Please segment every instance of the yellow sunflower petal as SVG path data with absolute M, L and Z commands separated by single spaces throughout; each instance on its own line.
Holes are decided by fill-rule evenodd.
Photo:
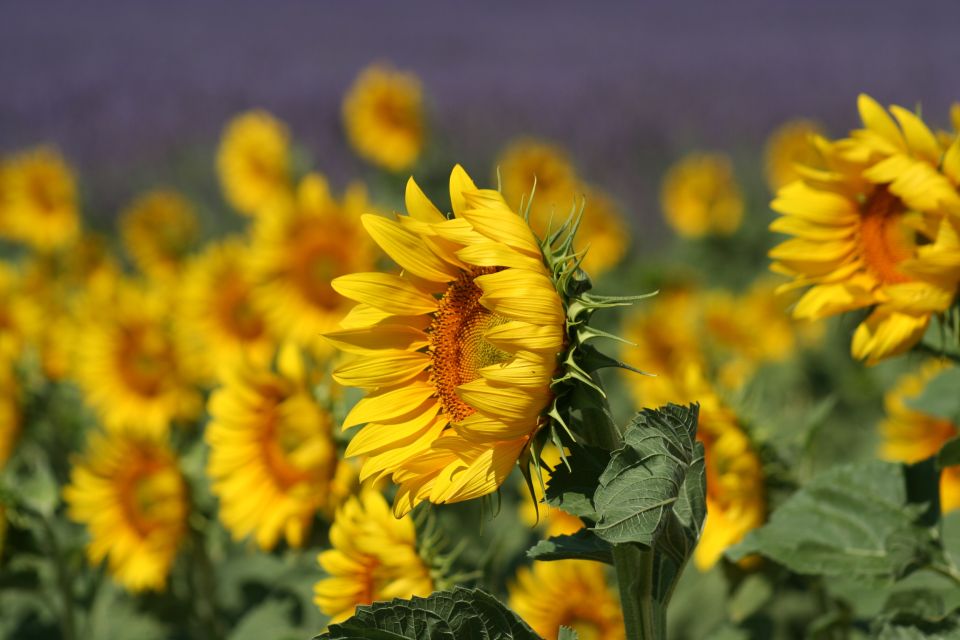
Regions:
M 339 277 L 333 280 L 331 284 L 335 291 L 348 298 L 371 306 L 386 312 L 399 315 L 419 315 L 435 311 L 437 304 L 435 299 L 412 284 L 407 280 L 393 274 L 375 273 L 359 273 Z
M 345 418 L 343 422 L 343 429 L 370 422 L 389 422 L 394 419 L 408 414 L 420 409 L 435 392 L 433 385 L 422 383 L 420 384 L 405 384 L 399 388 L 367 396 L 357 402 Z
M 416 234 L 406 229 L 398 223 L 376 215 L 367 214 L 361 217 L 363 225 L 374 240 L 401 268 L 425 280 L 436 282 L 448 282 L 456 278 L 456 271 L 427 248 Z
M 921 119 L 911 112 L 899 106 L 894 105 L 889 109 L 899 123 L 910 150 L 919 155 L 932 164 L 936 165 L 940 159 L 940 148 L 934 135 Z
M 374 388 L 396 384 L 413 379 L 423 371 L 430 363 L 430 358 L 426 353 L 399 351 L 379 356 L 363 356 L 341 366 L 333 372 L 332 376 L 339 384 L 368 388 Z
M 565 320 L 562 304 L 551 280 L 545 274 L 519 269 L 506 269 L 502 271 L 477 277 L 474 282 L 484 292 L 479 302 L 493 312 L 507 318 L 543 325 L 561 326 Z
M 405 196 L 405 203 L 407 211 L 411 217 L 422 222 L 429 223 L 442 222 L 446 218 L 427 197 L 416 183 L 412 177 L 407 180 Z
M 456 164 L 451 172 L 449 184 L 449 191 L 452 209 L 454 214 L 458 216 L 467 208 L 466 199 L 463 194 L 466 191 L 476 191 L 477 187 L 465 170 L 460 164 Z
M 402 324 L 382 324 L 373 329 L 367 328 L 349 329 L 327 333 L 324 337 L 330 342 L 342 350 L 349 353 L 363 353 L 385 349 L 403 349 L 416 350 L 426 346 L 429 342 L 428 336 L 422 331 L 414 327 Z

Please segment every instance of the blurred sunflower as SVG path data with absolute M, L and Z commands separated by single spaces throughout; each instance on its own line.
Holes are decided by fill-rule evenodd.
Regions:
M 161 278 L 172 276 L 178 273 L 185 259 L 197 244 L 199 233 L 199 224 L 191 203 L 178 192 L 170 190 L 154 190 L 140 196 L 122 213 L 120 221 L 120 234 L 125 250 L 139 270 L 150 277 Z
M 378 64 L 364 69 L 347 92 L 342 105 L 342 115 L 348 141 L 358 156 L 378 166 L 393 172 L 399 172 L 411 168 L 421 153 L 424 142 L 425 132 L 421 87 L 418 78 L 411 73 L 397 71 L 386 65 Z
M 730 159 L 722 153 L 693 153 L 686 156 L 669 168 L 662 181 L 660 200 L 667 223 L 682 237 L 695 238 L 711 234 L 732 235 L 740 226 L 744 210 L 744 205 L 740 189 L 736 181 Z
M 291 547 L 302 547 L 316 513 L 321 510 L 329 515 L 351 491 L 355 473 L 349 465 L 338 460 L 337 448 L 332 436 L 332 417 L 317 404 L 311 393 L 311 380 L 297 349 L 287 348 L 280 353 L 277 373 L 265 367 L 239 366 L 226 376 L 223 386 L 213 393 L 209 402 L 211 418 L 205 437 L 210 449 L 207 471 L 212 481 L 213 492 L 220 498 L 220 518 L 236 540 L 252 534 L 259 548 L 267 550 L 274 548 L 282 536 Z
M 87 402 L 96 409 L 109 428 L 127 427 L 152 433 L 166 433 L 171 421 L 191 419 L 199 415 L 202 408 L 201 396 L 193 383 L 199 374 L 188 365 L 189 360 L 174 336 L 170 320 L 170 302 L 162 292 L 125 281 L 109 299 L 109 310 L 102 309 L 103 300 L 95 295 L 84 303 L 82 331 L 85 339 L 78 349 L 77 377 Z
M 714 359 L 718 364 L 717 379 L 726 389 L 738 389 L 746 383 L 760 365 L 772 362 L 783 362 L 792 355 L 797 347 L 801 328 L 788 316 L 786 300 L 781 296 L 777 296 L 775 283 L 765 280 L 758 280 L 745 293 L 737 295 L 725 290 L 711 290 L 703 294 L 702 305 L 704 335 L 707 339 L 707 348 L 715 351 Z
M 26 289 L 21 269 L 6 262 L 0 261 L 0 367 L 21 357 L 27 346 L 33 342 L 43 326 L 43 316 L 35 298 Z
M 368 488 L 349 498 L 337 511 L 329 536 L 332 548 L 319 554 L 318 562 L 328 576 L 315 584 L 315 602 L 322 612 L 331 617 L 330 624 L 343 621 L 352 615 L 356 606 L 391 599 L 430 595 L 435 586 L 428 563 L 418 554 L 416 530 L 410 516 L 395 518 L 386 502 L 379 492 Z
M 287 337 L 318 352 L 329 351 L 329 347 L 321 339 L 321 334 L 334 329 L 349 308 L 349 304 L 339 297 L 331 285 L 331 280 L 337 276 L 373 267 L 375 256 L 373 245 L 360 223 L 360 216 L 368 207 L 365 189 L 360 185 L 350 186 L 339 203 L 330 193 L 326 180 L 317 173 L 304 176 L 298 188 L 295 201 L 278 203 L 255 226 L 251 263 L 258 284 L 254 293 L 254 299 L 275 335 Z
M 929 381 L 951 365 L 932 360 L 925 363 L 917 370 L 901 376 L 893 388 L 887 392 L 884 400 L 886 416 L 880 425 L 882 440 L 880 451 L 882 457 L 888 460 L 915 463 L 937 454 L 944 443 L 960 434 L 960 426 L 949 420 L 927 414 L 909 406 L 908 402 L 919 397 Z M 947 511 L 960 508 L 960 466 L 950 466 L 943 470 L 940 484 L 942 511 Z
M 705 387 L 689 393 L 701 404 L 697 438 L 704 444 L 707 476 L 707 509 L 709 514 L 694 554 L 694 562 L 701 572 L 713 566 L 726 549 L 740 542 L 748 532 L 761 526 L 766 518 L 766 505 L 764 477 L 761 461 L 733 412 L 723 405 L 715 393 Z
M 496 167 L 505 201 L 517 211 L 522 211 L 529 206 L 531 227 L 542 235 L 553 217 L 555 227 L 566 218 L 577 204 L 582 191 L 580 179 L 571 159 L 565 150 L 551 142 L 530 138 L 522 138 L 509 144 L 497 158 Z
M 20 391 L 12 363 L 0 358 L 0 468 L 1 470 L 12 454 L 21 431 L 20 397 Z
M 369 393 L 347 415 L 343 428 L 368 423 L 351 441 L 346 455 L 366 455 L 360 478 L 391 476 L 400 487 L 393 507 L 400 516 L 422 501 L 450 504 L 495 492 L 546 421 L 543 415 L 554 397 L 550 386 L 566 341 L 566 313 L 542 247 L 522 218 L 508 208 L 498 191 L 479 190 L 459 164 L 450 176 L 450 195 L 454 217 L 446 218 L 427 198 L 412 179 L 407 184 L 406 203 L 409 216 L 398 216 L 398 223 L 376 215 L 363 215 L 363 224 L 382 249 L 403 269 L 403 274 L 361 273 L 337 278 L 332 284 L 339 293 L 359 303 L 328 338 L 352 357 L 332 374 L 338 383 L 367 389 Z
M 556 639 L 561 627 L 572 628 L 582 640 L 621 640 L 625 638 L 623 618 L 617 595 L 608 585 L 604 564 L 596 562 L 577 560 L 561 560 L 546 562 L 534 562 L 533 568 L 523 567 L 518 570 L 516 582 L 509 586 L 509 606 L 541 636 L 548 639 Z
M 813 320 L 861 308 L 872 308 L 871 314 L 856 328 L 850 349 L 855 357 L 872 363 L 908 350 L 922 338 L 932 316 L 951 306 L 960 278 L 960 239 L 947 214 L 960 215 L 960 196 L 955 185 L 960 184 L 960 136 L 945 151 L 919 117 L 901 107 L 890 107 L 895 120 L 869 96 L 861 95 L 858 104 L 864 129 L 853 131 L 850 138 L 834 142 L 820 138 L 815 141 L 828 169 L 799 168 L 804 178 L 781 189 L 770 207 L 782 215 L 770 225 L 771 230 L 793 236 L 770 251 L 771 269 L 793 279 L 781 289 L 810 287 L 794 307 L 794 317 Z
M 210 245 L 197 257 L 190 262 L 184 273 L 178 322 L 185 339 L 195 344 L 203 357 L 203 372 L 208 376 L 232 370 L 241 363 L 267 364 L 274 350 L 274 342 L 268 330 L 265 316 L 254 302 L 255 279 L 250 266 L 252 254 L 247 245 L 239 238 L 231 238 Z
M 10 238 L 27 244 L 41 252 L 47 252 L 63 248 L 73 242 L 80 230 L 80 216 L 78 210 L 76 182 L 72 171 L 58 151 L 47 147 L 39 147 L 18 153 L 7 160 L 2 174 L 3 184 L 0 188 L 4 221 L 3 232 Z
M 822 169 L 822 161 L 818 150 L 812 139 L 823 135 L 823 130 L 817 123 L 802 119 L 796 119 L 783 124 L 772 133 L 766 143 L 764 151 L 764 165 L 765 177 L 770 188 L 773 192 L 802 177 L 796 166 L 798 165 Z
M 187 489 L 173 453 L 162 439 L 143 431 L 136 432 L 125 430 L 106 433 L 91 433 L 85 454 L 73 462 L 70 484 L 63 489 L 69 517 L 87 527 L 91 539 L 87 547 L 87 557 L 95 565 L 106 559 L 108 569 L 115 580 L 131 591 L 163 590 L 180 542 L 185 535 L 188 510 Z
M 699 291 L 691 287 L 675 286 L 666 289 L 625 319 L 622 335 L 632 344 L 622 350 L 622 357 L 626 362 L 641 364 L 652 376 L 628 375 L 625 380 L 639 407 L 659 407 L 671 402 L 683 402 L 686 396 L 676 389 L 684 377 L 684 371 L 689 368 L 699 371 L 707 369 L 706 353 L 701 343 L 702 331 L 700 324 L 701 304 Z
M 541 463 L 541 477 L 543 485 L 535 479 L 532 484 L 533 494 L 521 503 L 520 516 L 523 522 L 531 527 L 542 525 L 546 537 L 572 534 L 583 528 L 584 524 L 579 518 L 564 511 L 545 504 L 543 488 L 549 481 L 551 471 L 556 469 L 562 462 L 560 452 L 555 446 L 549 445 L 540 452 Z
M 217 168 L 222 189 L 229 204 L 242 214 L 253 216 L 259 215 L 264 206 L 276 199 L 289 197 L 292 187 L 290 172 L 290 142 L 287 127 L 264 110 L 251 110 L 234 117 L 228 124 L 223 133 L 217 155 Z
M 561 147 L 545 141 L 524 138 L 513 142 L 497 158 L 497 176 L 500 181 L 504 200 L 516 211 L 529 211 L 529 223 L 534 232 L 544 238 L 551 227 L 554 231 L 572 212 L 583 206 L 583 215 L 578 233 L 578 246 L 590 247 L 581 266 L 592 275 L 598 276 L 617 264 L 625 255 L 629 242 L 629 232 L 618 206 L 608 194 L 581 181 L 567 153 Z

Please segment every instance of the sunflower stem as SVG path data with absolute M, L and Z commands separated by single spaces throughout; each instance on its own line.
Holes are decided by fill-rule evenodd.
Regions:
M 633 544 L 615 544 L 613 548 L 613 557 L 627 640 L 666 640 L 666 620 L 667 602 L 658 600 L 655 593 L 654 578 L 657 564 L 656 549 L 643 547 Z M 612 452 L 623 445 L 623 436 L 612 415 L 606 398 L 597 392 L 596 401 L 601 409 L 595 415 L 603 416 L 594 435 L 597 444 Z M 602 382 L 595 371 L 591 376 L 602 389 Z

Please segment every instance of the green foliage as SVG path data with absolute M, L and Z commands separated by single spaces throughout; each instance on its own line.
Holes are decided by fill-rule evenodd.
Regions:
M 917 525 L 917 520 L 926 509 L 926 504 L 909 504 L 903 465 L 872 461 L 838 467 L 821 474 L 798 491 L 774 512 L 768 524 L 750 533 L 743 542 L 728 552 L 729 557 L 736 561 L 752 554 L 761 554 L 801 574 L 879 576 L 894 578 L 904 575 L 928 558 L 933 541 L 930 529 Z
M 912 408 L 925 414 L 935 416 L 956 422 L 960 420 L 960 378 L 960 367 L 949 367 L 940 372 L 926 384 L 922 392 L 917 397 L 907 400 L 907 405 Z
M 960 437 L 955 437 L 944 444 L 941 448 L 936 458 L 938 468 L 942 469 L 951 466 L 960 465 Z
M 350 639 L 391 640 L 483 640 L 494 638 L 502 640 L 536 640 L 540 637 L 517 616 L 491 595 L 481 590 L 458 587 L 450 591 L 436 592 L 426 598 L 415 597 L 408 600 L 400 599 L 358 607 L 355 615 L 342 623 L 331 625 L 326 632 L 316 636 L 315 640 L 346 640 Z
M 585 559 L 612 564 L 612 547 L 610 543 L 600 538 L 587 529 L 583 529 L 571 535 L 565 535 L 555 536 L 539 542 L 526 552 L 531 559 L 542 561 L 570 559 Z
M 698 409 L 669 405 L 659 410 L 642 410 L 625 430 L 623 447 L 614 452 L 609 464 L 599 478 L 593 502 L 599 517 L 593 530 L 599 537 L 614 544 L 633 543 L 653 547 L 666 532 L 670 543 L 683 546 L 678 555 L 687 556 L 697 541 L 705 513 L 705 481 L 703 445 L 696 441 Z M 685 535 L 679 541 L 674 535 L 680 530 Z

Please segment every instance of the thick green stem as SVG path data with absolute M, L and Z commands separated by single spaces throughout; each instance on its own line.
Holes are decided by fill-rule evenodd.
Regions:
M 659 601 L 654 593 L 653 582 L 655 559 L 655 551 L 651 549 L 644 549 L 636 545 L 615 545 L 613 553 L 626 633 L 628 640 L 666 640 L 666 604 Z
M 46 537 L 50 554 L 54 560 L 55 576 L 62 607 L 59 617 L 61 632 L 64 640 L 73 640 L 77 637 L 75 629 L 74 599 L 71 575 L 67 566 L 67 560 L 59 546 L 56 534 L 50 522 L 42 515 L 38 515 L 41 520 Z
M 658 601 L 654 588 L 654 578 L 656 563 L 656 551 L 631 544 L 618 544 L 612 549 L 627 640 L 666 640 L 666 602 Z M 594 417 L 599 417 L 595 437 L 598 445 L 612 451 L 622 446 L 623 438 L 614 421 L 607 402 L 604 398 L 601 404 L 603 410 Z

